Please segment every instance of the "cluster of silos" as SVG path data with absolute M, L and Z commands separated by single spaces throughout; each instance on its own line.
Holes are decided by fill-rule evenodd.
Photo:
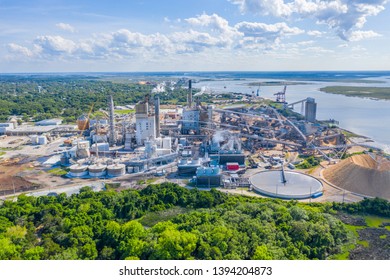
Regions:
M 48 143 L 48 139 L 47 139 L 46 135 L 39 135 L 41 136 L 35 135 L 31 135 L 30 137 L 32 145 L 46 145 Z
M 68 174 L 69 176 L 74 177 L 83 177 L 87 175 L 88 175 L 88 165 L 77 164 L 73 164 L 75 165 L 70 166 L 70 170 Z

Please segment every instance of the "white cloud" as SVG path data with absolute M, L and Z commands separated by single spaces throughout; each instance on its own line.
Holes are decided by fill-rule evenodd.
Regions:
M 253 22 L 241 22 L 237 24 L 236 23 L 235 27 L 238 31 L 242 32 L 245 36 L 250 37 L 260 37 L 266 40 L 274 40 L 279 37 L 291 35 L 296 35 L 304 33 L 304 31 L 298 28 L 294 27 L 289 27 L 286 23 L 282 22 L 273 24 L 269 24 Z
M 311 30 L 307 31 L 307 34 L 311 36 L 320 37 L 323 35 L 323 32 L 316 30 Z
M 349 34 L 348 33 L 347 39 L 350 41 L 360 41 L 366 39 L 378 37 L 382 36 L 381 35 L 371 30 L 369 31 L 365 31 L 357 30 L 359 31 L 354 31 Z
M 333 29 L 340 38 L 344 40 L 348 40 L 348 34 L 353 31 L 357 31 L 365 26 L 368 17 L 377 15 L 386 8 L 383 7 L 390 0 L 296 0 L 292 1 L 278 0 L 228 0 L 232 3 L 238 5 L 240 9 L 243 13 L 250 12 L 256 14 L 272 15 L 277 17 L 304 18 L 310 18 L 315 20 L 317 24 L 326 24 L 329 28 Z
M 65 23 L 59 23 L 55 25 L 57 26 L 55 27 L 58 27 L 60 29 L 71 32 L 71 33 L 75 32 L 75 28 L 69 24 Z
M 21 55 L 26 57 L 30 57 L 34 56 L 34 53 L 30 50 L 27 48 L 14 43 L 11 43 L 7 45 L 8 51 L 13 54 L 17 55 Z
M 271 14 L 271 15 L 283 17 L 291 15 L 293 11 L 291 3 L 284 3 L 284 0 L 228 0 L 231 2 L 240 6 L 240 10 L 244 13 L 248 12 L 252 12 L 265 15 Z
M 58 36 L 39 36 L 35 39 L 34 43 L 42 49 L 42 53 L 51 54 L 70 54 L 75 51 L 77 47 L 76 43 L 71 40 L 63 38 L 64 37 Z
M 278 50 L 287 38 L 305 33 L 305 31 L 288 25 L 284 22 L 269 24 L 258 22 L 239 22 L 232 27 L 227 20 L 216 14 L 209 15 L 203 14 L 198 16 L 183 20 L 192 27 L 186 31 L 178 31 L 165 34 L 156 33 L 146 34 L 125 29 L 120 29 L 113 32 L 94 34 L 86 38 L 72 39 L 61 36 L 44 35 L 38 37 L 30 43 L 30 47 L 14 44 L 10 44 L 8 48 L 10 53 L 21 56 L 34 57 L 40 59 L 97 59 L 116 60 L 139 57 L 146 61 L 155 60 L 162 57 L 169 57 L 173 58 L 178 54 L 203 54 L 215 51 L 217 53 L 226 51 L 231 53 L 240 52 L 250 54 L 251 51 L 258 53 Z M 295 45 L 296 49 L 311 45 L 313 41 L 306 41 Z

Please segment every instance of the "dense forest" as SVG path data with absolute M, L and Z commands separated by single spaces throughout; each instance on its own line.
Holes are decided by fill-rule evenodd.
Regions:
M 94 103 L 93 110 L 107 109 L 107 98 L 109 94 L 113 95 L 115 105 L 123 105 L 134 104 L 142 99 L 146 93 L 150 93 L 155 85 L 148 84 L 142 84 L 126 82 L 117 82 L 109 81 L 88 77 L 83 78 L 70 76 L 45 78 L 20 78 L 4 76 L 0 76 L 0 121 L 5 121 L 11 115 L 22 115 L 27 122 L 31 117 L 36 121 L 49 118 L 58 117 L 63 118 L 65 123 L 69 122 L 73 122 L 82 114 L 88 112 Z M 160 95 L 161 104 L 182 104 L 186 102 L 187 88 L 178 86 L 172 89 L 167 87 L 165 92 Z M 201 101 L 209 101 L 212 96 L 206 95 L 201 95 Z
M 348 228 L 335 215 L 337 211 L 353 213 L 368 213 L 390 217 L 390 203 L 380 199 L 368 200 L 353 204 L 319 203 L 305 204 L 296 202 L 228 195 L 214 189 L 210 192 L 194 189 L 188 190 L 171 183 L 165 183 L 160 185 L 151 185 L 142 190 L 129 190 L 118 192 L 111 190 L 96 192 L 85 186 L 79 194 L 68 197 L 66 195 L 34 197 L 23 195 L 19 196 L 16 202 L 6 201 L 0 207 L 0 259 L 196 259 L 326 259 L 334 254 L 340 253 L 342 246 L 349 241 Z

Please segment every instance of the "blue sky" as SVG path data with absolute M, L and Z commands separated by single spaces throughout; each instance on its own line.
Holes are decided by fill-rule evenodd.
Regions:
M 77 0 L 40 0 L 36 1 L 0 0 L 0 72 L 73 72 L 96 71 L 266 71 L 301 70 L 390 70 L 390 57 L 389 0 L 180 0 L 127 0 Z

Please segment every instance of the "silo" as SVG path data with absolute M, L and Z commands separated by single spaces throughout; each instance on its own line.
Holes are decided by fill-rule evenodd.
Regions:
M 115 164 L 107 166 L 107 175 L 111 177 L 117 177 L 125 175 L 126 171 L 126 166 L 123 164 Z
M 70 167 L 70 172 L 68 174 L 73 177 L 82 177 L 88 174 L 88 170 L 87 172 L 88 166 L 86 165 L 75 164 L 71 166 Z
M 89 171 L 89 175 L 92 177 L 101 177 L 106 175 L 106 172 L 107 166 L 99 163 L 91 165 L 88 167 Z
M 41 145 L 46 145 L 47 143 L 47 137 L 43 135 L 42 136 L 38 136 L 38 144 Z
M 31 142 L 33 145 L 37 145 L 38 143 L 38 135 L 32 135 L 30 136 Z

